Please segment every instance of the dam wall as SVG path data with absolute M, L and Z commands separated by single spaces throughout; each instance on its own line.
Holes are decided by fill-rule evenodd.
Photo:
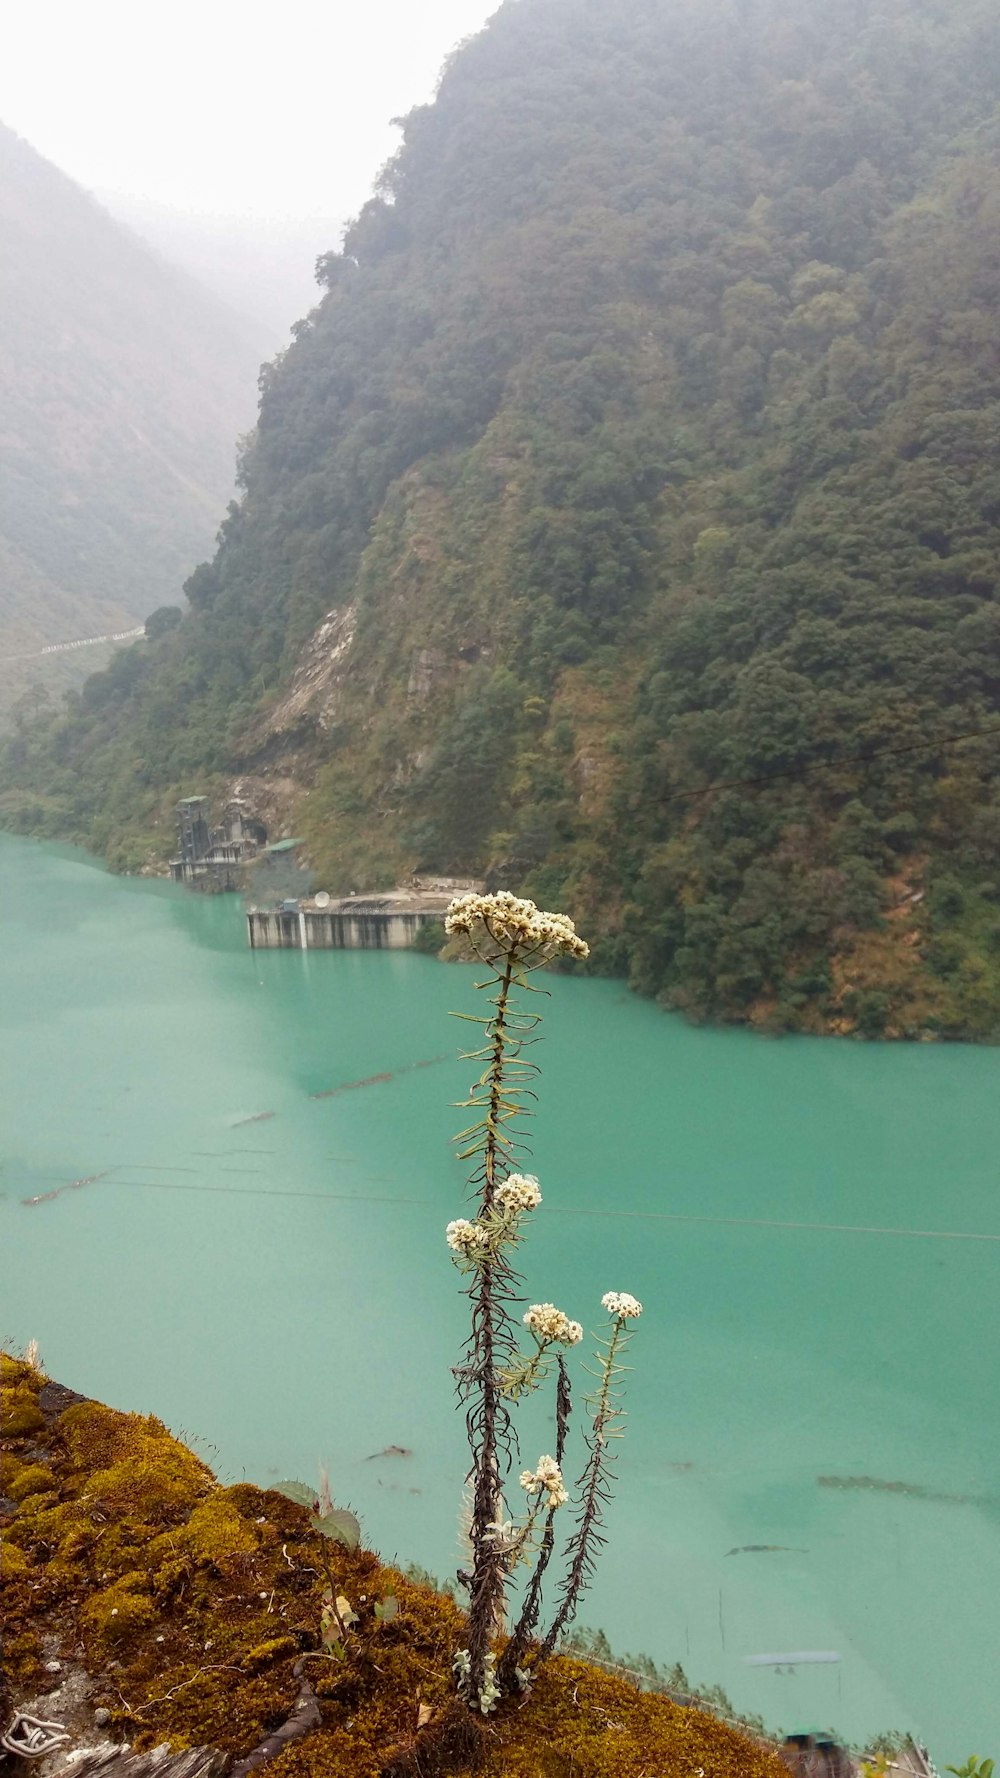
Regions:
M 403 949 L 412 947 L 421 928 L 434 921 L 441 922 L 447 903 L 429 908 L 388 906 L 317 909 L 305 907 L 270 910 L 250 909 L 247 914 L 248 936 L 250 948 L 338 949 Z

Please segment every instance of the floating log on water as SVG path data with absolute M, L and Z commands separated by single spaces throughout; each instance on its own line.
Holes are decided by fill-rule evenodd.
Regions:
M 742 1553 L 774 1553 L 778 1552 L 807 1554 L 809 1551 L 798 1546 L 787 1546 L 764 1544 L 753 1544 L 744 1546 L 736 1546 L 725 1553 L 728 1557 Z
M 370 1077 L 349 1082 L 309 1094 L 310 1098 L 316 1100 L 332 1097 L 340 1093 L 359 1088 L 391 1081 L 395 1076 L 390 1072 L 383 1072 Z
M 76 1178 L 46 1193 L 26 1198 L 21 1200 L 22 1204 L 30 1207 L 38 1204 L 55 1200 L 65 1192 L 83 1187 L 107 1178 L 110 1170 L 105 1170 L 94 1175 Z
M 453 1060 L 451 1055 L 439 1055 L 434 1057 L 422 1059 L 404 1065 L 396 1071 L 382 1072 L 366 1078 L 345 1083 L 326 1089 L 311 1093 L 309 1097 L 315 1100 L 328 1098 L 347 1091 L 362 1087 L 389 1082 L 400 1074 L 426 1068 Z
M 956 1504 L 993 1507 L 1000 1504 L 1000 1496 L 984 1494 L 967 1494 L 939 1491 L 920 1484 L 910 1484 L 903 1481 L 882 1479 L 866 1475 L 841 1477 L 829 1475 L 817 1476 L 817 1482 L 819 1486 L 847 1491 L 856 1490 L 871 1491 L 905 1496 L 937 1504 Z

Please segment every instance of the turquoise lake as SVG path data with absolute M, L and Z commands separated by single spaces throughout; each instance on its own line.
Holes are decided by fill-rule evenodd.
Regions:
M 642 1298 L 609 1546 L 580 1617 L 621 1651 L 648 1652 L 780 1727 L 827 1721 L 855 1740 L 892 1727 L 915 1731 L 940 1763 L 1000 1751 L 995 1655 L 1000 1627 L 1000 1429 L 996 1393 L 1000 1292 L 1000 1054 L 974 1047 L 865 1045 L 694 1029 L 610 982 L 550 980 L 533 1162 L 546 1198 L 522 1254 L 528 1300 L 551 1300 L 591 1327 L 609 1287 Z M 372 1547 L 445 1575 L 455 1570 L 465 1445 L 449 1372 L 461 1349 L 464 1305 L 442 1232 L 463 1205 L 463 1174 L 450 1146 L 471 1070 L 455 1058 L 467 1032 L 448 1011 L 477 1011 L 473 972 L 407 953 L 250 953 L 238 902 L 111 876 L 81 853 L 0 837 L 0 1219 L 5 1237 L 0 1335 L 9 1344 L 37 1338 L 50 1375 L 114 1405 L 156 1413 L 230 1479 L 314 1478 L 325 1461 L 336 1499 L 357 1509 Z M 525 1460 L 552 1446 L 541 1404 L 523 1417 Z M 753 1657 L 807 1652 L 839 1659 L 761 1666 Z M 375 1456 L 391 1444 L 412 1450 L 406 1459 Z

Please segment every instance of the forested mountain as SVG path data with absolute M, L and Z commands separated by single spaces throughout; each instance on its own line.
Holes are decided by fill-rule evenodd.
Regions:
M 1000 356 L 1000 16 L 994 0 L 512 0 L 447 65 L 436 102 L 407 118 L 403 145 L 342 245 L 319 263 L 325 294 L 264 382 L 260 420 L 216 557 L 193 574 L 180 627 L 119 657 L 63 718 L 20 737 L 8 760 L 5 819 L 40 832 L 76 833 L 129 869 L 169 848 L 172 798 L 237 777 L 301 833 L 328 888 L 383 885 L 409 870 L 477 871 L 571 911 L 595 946 L 595 961 L 694 1015 L 873 1034 L 1000 1035 L 1000 604 Z
M 156 257 L 73 183 L 10 131 L 0 125 L 0 716 L 27 680 L 56 681 L 82 662 L 80 655 L 28 658 L 47 645 L 128 628 L 176 593 L 179 583 L 210 547 L 234 484 L 237 433 L 253 425 L 261 351 L 254 328 Z

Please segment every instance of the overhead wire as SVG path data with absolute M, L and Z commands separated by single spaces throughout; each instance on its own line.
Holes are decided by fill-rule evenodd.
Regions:
M 631 1209 L 544 1206 L 539 1215 L 610 1218 L 824 1233 L 838 1233 L 914 1239 L 930 1239 L 1000 1243 L 1000 1233 L 922 1229 L 889 1226 L 844 1224 Z M 328 1192 L 291 1188 L 197 1185 L 184 1182 L 117 1179 L 108 1176 L 96 1183 L 120 1187 L 240 1196 L 245 1195 L 338 1203 L 354 1203 L 390 1206 L 430 1208 L 439 1207 L 437 1199 L 377 1194 Z M 64 1190 L 73 1189 L 71 1182 L 55 1181 Z M 36 1176 L 33 1183 L 48 1183 L 46 1176 Z

